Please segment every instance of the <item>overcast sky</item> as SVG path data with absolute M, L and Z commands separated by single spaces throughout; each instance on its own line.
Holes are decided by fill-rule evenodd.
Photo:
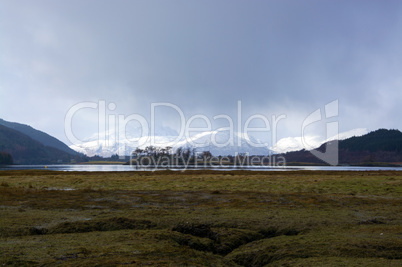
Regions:
M 67 142 L 64 131 L 65 117 L 71 107 L 83 101 L 114 103 L 116 108 L 106 111 L 108 115 L 122 115 L 139 114 L 149 121 L 151 102 L 169 102 L 179 107 L 187 119 L 196 114 L 203 114 L 213 122 L 213 128 L 227 126 L 224 119 L 214 120 L 214 115 L 225 114 L 230 115 L 237 126 L 238 100 L 242 107 L 242 124 L 252 114 L 262 114 L 272 122 L 272 116 L 287 115 L 277 124 L 277 138 L 300 136 L 303 121 L 309 114 L 335 100 L 339 102 L 339 115 L 331 120 L 338 120 L 340 132 L 359 128 L 373 130 L 380 128 L 402 128 L 402 1 L 324 1 L 235 1 L 231 0 L 191 1 L 137 1 L 131 0 L 41 1 L 0 0 L 0 118 L 30 125 Z M 86 109 L 78 111 L 73 118 L 73 129 L 77 137 L 86 138 L 97 131 L 97 110 Z M 178 121 L 178 112 L 166 107 L 158 110 L 156 115 L 158 124 L 175 128 Z M 325 120 L 309 130 L 323 133 Z M 262 121 L 255 120 L 258 127 Z

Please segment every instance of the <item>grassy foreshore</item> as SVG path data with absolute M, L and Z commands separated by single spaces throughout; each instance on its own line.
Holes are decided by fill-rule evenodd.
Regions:
M 46 265 L 77 266 L 99 265 L 106 266 L 131 265 L 252 266 L 343 266 L 402 266 L 402 172 L 343 172 L 303 171 L 287 172 L 219 171 L 96 172 L 12 171 L 0 171 L 0 266 Z

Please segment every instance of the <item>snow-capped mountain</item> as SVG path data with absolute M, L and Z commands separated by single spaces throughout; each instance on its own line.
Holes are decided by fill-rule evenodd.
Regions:
M 355 136 L 361 136 L 368 133 L 367 128 L 358 128 L 352 130 L 340 133 L 336 136 L 323 140 L 318 136 L 304 136 L 303 139 L 304 143 L 308 144 L 310 147 L 305 147 L 302 141 L 302 137 L 289 137 L 280 139 L 274 146 L 270 148 L 274 153 L 283 153 L 305 149 L 319 148 L 323 144 L 329 141 L 338 139 L 339 140 L 343 140 Z
M 114 129 L 110 129 L 105 132 L 97 133 L 90 137 L 80 144 L 74 144 L 69 147 L 73 149 L 89 156 L 100 155 L 98 156 L 109 157 L 114 154 L 123 155 L 130 155 L 136 148 L 144 148 L 151 145 L 158 147 L 172 146 L 179 141 L 177 137 L 177 132 L 170 128 L 163 127 L 155 130 L 155 135 L 152 137 L 143 133 L 141 128 L 133 128 L 128 131 L 120 132 Z
M 174 152 L 179 148 L 188 149 L 197 152 L 210 151 L 212 155 L 217 156 L 235 155 L 238 153 L 249 153 L 249 155 L 267 155 L 272 153 L 268 148 L 268 146 L 251 137 L 244 134 L 232 133 L 228 131 L 213 131 L 203 132 L 193 136 L 179 136 L 173 129 L 163 129 L 155 130 L 155 136 L 139 136 L 138 132 L 134 133 L 127 133 L 121 134 L 111 131 L 99 135 L 95 135 L 80 144 L 70 145 L 72 149 L 90 156 L 98 155 L 108 157 L 115 154 L 122 155 L 130 155 L 135 149 L 139 148 L 143 149 L 148 146 L 161 147 L 171 147 Z
M 161 148 L 172 147 L 172 151 L 176 151 L 179 148 L 189 149 L 196 152 L 210 151 L 212 155 L 217 156 L 235 155 L 238 153 L 249 153 L 249 155 L 268 155 L 274 153 L 283 153 L 305 149 L 316 148 L 328 141 L 337 139 L 342 140 L 354 136 L 360 136 L 369 132 L 364 128 L 359 128 L 340 133 L 336 136 L 323 140 L 318 136 L 304 136 L 303 142 L 310 146 L 307 148 L 304 147 L 301 137 L 289 137 L 280 139 L 273 147 L 269 147 L 252 137 L 241 133 L 232 133 L 228 131 L 207 131 L 191 136 L 181 136 L 174 130 L 168 127 L 160 127 L 154 130 L 155 134 L 154 136 L 147 135 L 141 136 L 141 129 L 132 129 L 128 132 L 120 133 L 116 131 L 110 131 L 92 136 L 84 142 L 80 144 L 71 145 L 70 148 L 89 156 L 100 155 L 98 156 L 109 157 L 114 154 L 123 155 L 130 155 L 135 149 L 139 148 L 143 149 L 148 146 L 161 147 Z
M 190 138 L 186 138 L 182 141 L 176 144 L 174 148 L 182 147 L 181 148 L 195 149 L 195 152 L 210 151 L 212 155 L 218 156 L 235 155 L 239 153 L 247 153 L 250 155 L 267 155 L 272 154 L 272 151 L 268 149 L 267 145 L 262 143 L 251 136 L 246 135 L 241 133 L 232 133 L 232 134 L 228 131 L 210 131 L 196 134 Z
M 284 153 L 293 151 L 297 151 L 302 149 L 306 149 L 303 144 L 302 139 L 301 137 L 287 137 L 281 139 L 275 143 L 275 145 L 271 147 L 271 150 L 275 153 Z M 304 139 L 305 143 L 309 144 L 312 147 L 319 147 L 321 144 L 319 137 L 320 136 L 305 136 Z

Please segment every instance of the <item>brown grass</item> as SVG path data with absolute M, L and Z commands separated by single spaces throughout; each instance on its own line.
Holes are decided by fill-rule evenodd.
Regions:
M 402 257 L 402 220 L 401 216 L 402 172 L 343 172 L 301 171 L 287 172 L 221 171 L 93 172 L 0 171 L 0 261 L 0 265 L 130 265 L 144 265 L 245 266 L 282 265 L 297 266 L 316 265 L 337 266 L 341 264 L 353 266 L 400 266 Z

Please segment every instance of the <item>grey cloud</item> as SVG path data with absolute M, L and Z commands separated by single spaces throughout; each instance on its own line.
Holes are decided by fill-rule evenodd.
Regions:
M 77 102 L 103 99 L 118 104 L 117 112 L 128 114 L 136 112 L 149 116 L 149 104 L 156 101 L 175 103 L 188 114 L 204 113 L 210 116 L 222 113 L 236 115 L 237 99 L 242 101 L 245 114 L 261 113 L 266 115 L 286 113 L 288 117 L 279 133 L 284 137 L 297 135 L 300 131 L 301 120 L 311 112 L 338 98 L 340 105 L 340 125 L 345 131 L 355 127 L 364 127 L 371 130 L 380 127 L 402 128 L 398 114 L 402 111 L 399 104 L 402 100 L 400 71 L 402 67 L 402 4 L 398 1 L 352 1 L 219 1 L 1 1 L 0 6 L 0 56 L 0 94 L 2 98 L 0 118 L 24 122 L 53 133 L 63 140 L 63 130 L 57 130 L 68 109 Z M 18 109 L 17 104 L 31 110 Z M 52 119 L 37 120 L 48 116 Z

